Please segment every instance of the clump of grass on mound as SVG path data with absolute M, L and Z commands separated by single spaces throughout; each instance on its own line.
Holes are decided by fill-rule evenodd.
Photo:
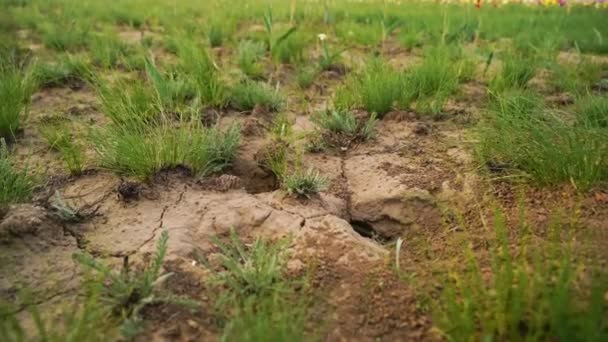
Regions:
M 283 97 L 279 92 L 278 89 L 274 89 L 266 83 L 248 80 L 237 84 L 231 89 L 230 102 L 235 109 L 243 111 L 253 110 L 257 105 L 271 111 L 279 111 L 283 106 L 285 101 Z
M 357 107 L 362 107 L 371 113 L 375 113 L 380 117 L 392 110 L 396 102 L 400 99 L 402 86 L 402 81 L 401 74 L 397 72 L 385 62 L 379 59 L 373 59 L 367 65 L 361 74 L 353 76 L 345 81 L 347 82 L 337 91 L 334 100 L 334 105 L 339 109 L 349 109 Z
M 15 203 L 27 201 L 30 198 L 35 186 L 34 180 L 27 174 L 27 170 L 17 170 L 11 162 L 6 145 L 3 139 L 0 139 L 0 208 L 11 203 Z
M 143 125 L 112 125 L 103 129 L 94 131 L 91 137 L 102 166 L 118 173 L 136 177 L 143 180 L 148 179 L 161 169 L 182 166 L 189 168 L 194 174 L 203 176 L 220 171 L 231 163 L 235 156 L 240 142 L 240 130 L 239 126 L 233 126 L 223 131 L 216 127 L 210 128 L 203 127 L 199 124 L 183 124 L 178 127 L 173 127 L 169 124 Z
M 312 122 L 317 126 L 318 134 L 315 135 L 315 139 L 321 139 L 321 144 L 337 147 L 347 147 L 353 142 L 357 142 L 366 141 L 373 137 L 375 133 L 375 127 L 377 123 L 376 115 L 372 114 L 366 121 L 359 120 L 351 111 L 328 110 L 316 114 L 311 117 Z
M 327 179 L 324 177 L 317 171 L 311 168 L 306 171 L 299 170 L 285 177 L 283 183 L 284 188 L 286 189 L 289 195 L 293 195 L 299 197 L 309 198 L 313 195 L 325 189 L 328 183 Z
M 0 137 L 8 141 L 12 140 L 20 127 L 21 119 L 24 114 L 31 97 L 35 89 L 35 83 L 33 75 L 30 68 L 19 65 L 9 56 L 0 55 Z
M 444 337 L 451 341 L 491 340 L 496 341 L 602 341 L 607 339 L 606 316 L 608 308 L 604 296 L 608 289 L 607 274 L 599 266 L 589 265 L 582 267 L 570 253 L 570 247 L 559 240 L 561 226 L 554 224 L 550 229 L 552 235 L 542 248 L 529 244 L 531 240 L 520 238 L 514 252 L 508 241 L 509 231 L 505 218 L 498 212 L 494 215 L 493 226 L 495 237 L 489 244 L 491 277 L 483 276 L 479 262 L 470 246 L 464 246 L 467 270 L 450 272 L 449 279 L 442 282 L 444 287 L 440 296 L 436 302 L 433 314 L 435 324 Z
M 501 168 L 520 170 L 542 185 L 549 185 L 567 182 L 571 183 L 583 191 L 608 179 L 608 129 L 590 129 L 584 125 L 571 124 L 557 112 L 551 111 L 545 107 L 540 97 L 516 91 L 497 96 L 493 104 L 479 130 L 479 155 L 486 164 Z
M 288 278 L 286 273 L 288 257 L 287 250 L 287 241 L 270 242 L 258 238 L 250 245 L 243 244 L 233 230 L 229 243 L 223 243 L 216 239 L 214 243 L 220 250 L 221 271 L 214 269 L 207 260 L 201 258 L 200 262 L 214 272 L 211 283 L 222 289 L 221 293 L 216 302 L 216 311 L 227 319 L 223 331 L 223 339 L 229 341 L 307 341 L 306 325 L 309 315 L 309 297 L 306 291 L 308 286 L 305 278 Z

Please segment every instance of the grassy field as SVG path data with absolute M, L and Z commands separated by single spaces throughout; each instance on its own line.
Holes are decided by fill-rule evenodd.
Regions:
M 202 340 L 207 341 L 604 341 L 608 340 L 608 41 L 608 7 L 570 4 L 564 6 L 444 4 L 424 2 L 321 0 L 97 1 L 87 0 L 0 0 L 0 314 L 0 341 Z

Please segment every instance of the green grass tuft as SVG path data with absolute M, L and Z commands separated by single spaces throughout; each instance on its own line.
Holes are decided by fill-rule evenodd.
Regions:
M 244 111 L 253 110 L 257 105 L 271 111 L 278 111 L 283 108 L 285 101 L 282 95 L 278 91 L 267 84 L 261 82 L 246 80 L 245 81 L 237 84 L 232 88 L 230 99 L 231 106 L 237 110 Z

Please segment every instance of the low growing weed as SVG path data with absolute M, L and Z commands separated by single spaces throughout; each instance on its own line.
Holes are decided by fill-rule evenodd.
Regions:
M 289 194 L 298 197 L 310 198 L 312 196 L 325 189 L 328 183 L 327 179 L 324 177 L 317 171 L 311 168 L 306 171 L 298 170 L 291 174 L 286 176 L 283 181 L 283 186 Z
M 286 241 L 272 242 L 256 238 L 249 247 L 241 242 L 233 229 L 229 243 L 223 243 L 216 239 L 215 244 L 220 250 L 221 271 L 212 270 L 214 274 L 211 283 L 223 289 L 222 294 L 216 302 L 217 310 L 228 319 L 223 331 L 223 340 L 232 341 L 258 341 L 262 340 L 283 341 L 306 341 L 305 326 L 308 316 L 307 282 L 304 278 L 290 279 L 286 278 L 286 265 L 288 258 Z M 201 260 L 201 264 L 209 266 L 207 260 Z
M 129 269 L 128 259 L 126 259 L 122 270 L 118 272 L 98 261 L 88 254 L 74 254 L 73 259 L 91 272 L 90 286 L 100 289 L 99 302 L 106 306 L 113 315 L 121 321 L 121 333 L 127 338 L 134 338 L 141 330 L 142 319 L 140 315 L 142 309 L 149 305 L 157 303 L 170 303 L 179 304 L 195 308 L 197 304 L 189 299 L 177 296 L 160 290 L 160 286 L 170 277 L 171 273 L 162 274 L 161 270 L 166 253 L 169 236 L 167 231 L 163 231 L 157 243 L 155 252 L 150 263 L 143 271 L 139 272 Z

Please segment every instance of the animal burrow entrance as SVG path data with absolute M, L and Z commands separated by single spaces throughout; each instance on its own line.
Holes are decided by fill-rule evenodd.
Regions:
M 379 233 L 374 227 L 371 223 L 364 221 L 356 220 L 352 220 L 349 222 L 352 227 L 354 231 L 363 237 L 373 240 L 381 244 L 387 244 L 393 241 L 392 237 L 385 236 Z

